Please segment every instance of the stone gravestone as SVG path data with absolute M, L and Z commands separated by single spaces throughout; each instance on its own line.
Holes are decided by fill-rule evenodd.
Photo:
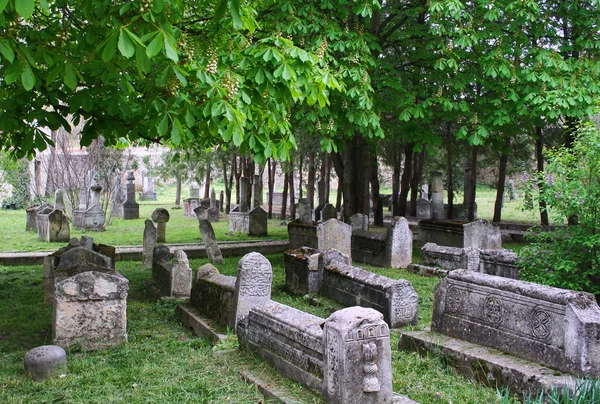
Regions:
M 115 169 L 115 176 L 113 188 L 113 197 L 111 211 L 111 217 L 115 217 L 122 218 L 124 215 L 124 206 L 123 208 L 124 201 L 124 197 L 121 185 L 121 173 L 119 169 Z
M 69 241 L 70 237 L 70 229 L 68 217 L 64 213 L 62 210 L 47 208 L 45 208 L 44 213 L 38 213 L 36 221 L 37 229 L 39 238 L 46 242 L 60 242 Z
M 427 219 L 431 218 L 431 201 L 425 199 L 421 199 L 416 202 L 417 208 L 417 217 L 419 218 L 423 218 Z
M 169 221 L 170 217 L 169 211 L 163 208 L 158 208 L 154 210 L 151 216 L 153 222 L 157 223 L 156 242 L 160 243 L 164 243 L 166 240 L 166 223 Z
M 472 222 L 467 223 L 463 226 L 464 238 L 463 242 L 465 248 L 472 247 L 480 249 L 498 249 L 502 248 L 502 238 L 500 228 L 488 221 L 483 219 L 478 219 Z
M 140 200 L 144 200 L 142 201 L 149 200 L 156 201 L 157 199 L 157 195 L 155 189 L 155 178 L 150 176 L 144 176 L 143 183 L 143 190 L 141 194 L 140 195 Z
M 134 178 L 133 171 L 129 171 L 127 176 L 126 195 L 126 200 L 123 206 L 124 212 L 123 218 L 126 220 L 139 219 L 139 205 L 136 201 L 135 196 L 135 184 L 132 182 L 136 179 Z
M 200 198 L 200 193 L 199 186 L 197 182 L 192 182 L 190 186 L 190 196 L 188 197 L 198 199 Z
M 207 255 L 212 264 L 223 264 L 224 260 L 222 254 L 218 245 L 216 241 L 214 230 L 211 223 L 206 219 L 202 217 L 204 208 L 200 206 L 195 210 L 199 223 L 199 229 L 206 249 Z
M 239 198 L 240 200 L 239 211 L 242 212 L 247 212 L 249 211 L 249 207 L 247 199 L 248 190 L 249 182 L 248 178 L 244 177 L 240 177 L 240 194 Z
M 258 206 L 248 213 L 249 216 L 248 235 L 253 236 L 264 236 L 268 235 L 268 213 L 260 206 Z
M 323 390 L 328 402 L 334 404 L 373 404 L 392 403 L 393 396 L 392 385 L 390 334 L 388 326 L 383 320 L 382 314 L 372 309 L 357 307 L 351 307 L 336 312 L 327 319 L 324 326 L 324 383 Z
M 391 227 L 387 230 L 386 248 L 385 252 L 386 256 L 386 263 L 389 263 L 389 266 L 393 268 L 405 268 L 412 263 L 412 257 L 413 235 L 409 227 L 408 222 L 404 217 L 394 218 Z
M 234 307 L 236 308 L 235 321 L 236 328 L 240 321 L 246 318 L 251 308 L 259 304 L 270 301 L 271 297 L 272 279 L 272 267 L 269 261 L 262 255 L 256 252 L 252 252 L 243 256 L 238 264 L 236 284 L 234 299 Z
M 351 226 L 336 219 L 332 219 L 321 223 L 317 227 L 317 240 L 318 244 L 317 249 L 322 250 L 333 248 L 346 255 L 351 257 L 351 246 L 352 228 Z
M 421 188 L 421 195 L 420 199 L 429 201 L 429 185 L 427 184 L 423 184 Z
M 312 225 L 313 223 L 312 217 L 312 213 L 309 201 L 305 198 L 301 198 L 298 202 L 299 221 L 301 224 L 305 224 Z
M 337 212 L 335 208 L 332 204 L 328 203 L 326 203 L 321 211 L 320 215 L 320 220 L 324 222 L 330 219 L 337 219 Z
M 142 267 L 144 269 L 152 269 L 153 261 L 153 250 L 156 245 L 157 241 L 157 231 L 151 219 L 145 219 L 145 227 L 143 235 Z
M 368 231 L 369 225 L 369 219 L 368 215 L 362 214 L 360 213 L 356 213 L 349 218 L 351 226 L 353 231 Z
M 187 256 L 183 250 L 176 250 L 174 254 L 171 273 L 172 274 L 171 283 L 171 296 L 188 297 L 190 296 L 192 281 L 192 271 Z
M 443 180 L 442 173 L 435 170 L 432 174 L 431 186 L 432 190 L 431 209 L 431 218 L 440 220 L 445 219 L 444 205 L 443 200 L 444 195 L 443 194 Z
M 218 222 L 220 218 L 219 211 L 219 209 L 217 205 L 216 194 L 214 188 L 211 190 L 210 199 L 210 206 L 207 210 L 207 219 L 211 222 Z
M 65 191 L 62 189 L 57 189 L 55 192 L 54 205 L 54 209 L 58 209 L 64 212 L 66 212 L 64 199 L 64 195 Z

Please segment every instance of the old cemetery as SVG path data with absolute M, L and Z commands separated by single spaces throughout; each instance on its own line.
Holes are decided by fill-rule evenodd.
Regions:
M 295 221 L 265 220 L 264 230 L 256 234 L 247 228 L 253 212 L 261 208 L 259 200 L 243 203 L 229 215 L 221 213 L 213 191 L 210 199 L 198 201 L 190 213 L 163 202 L 159 191 L 157 202 L 148 197 L 136 203 L 139 218 L 118 218 L 102 232 L 71 228 L 68 240 L 49 243 L 37 234 L 45 215 L 62 210 L 50 204 L 1 215 L 0 220 L 13 220 L 14 235 L 4 240 L 0 276 L 0 350 L 2 354 L 0 401 L 5 402 L 261 402 L 272 399 L 293 403 L 452 403 L 520 402 L 529 394 L 533 400 L 541 391 L 576 391 L 578 381 L 600 375 L 600 312 L 593 295 L 533 284 L 518 280 L 517 251 L 523 246 L 507 242 L 508 236 L 486 220 L 466 222 L 388 218 L 385 227 L 374 227 L 367 216 L 354 215 L 347 225 L 327 204 L 314 211 L 300 199 Z M 37 225 L 29 224 L 35 210 Z

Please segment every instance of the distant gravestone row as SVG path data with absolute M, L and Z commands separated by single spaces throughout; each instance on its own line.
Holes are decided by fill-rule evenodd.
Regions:
M 260 185 L 257 179 L 254 182 L 252 195 L 254 196 L 251 205 L 247 201 L 248 178 L 242 177 L 240 180 L 240 204 L 229 212 L 229 228 L 231 232 L 237 232 L 247 234 L 250 236 L 265 236 L 268 234 L 267 223 L 267 213 L 260 205 Z

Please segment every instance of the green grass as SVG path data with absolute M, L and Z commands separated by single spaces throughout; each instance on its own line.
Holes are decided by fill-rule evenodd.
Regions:
M 30 348 L 50 343 L 51 308 L 43 305 L 42 271 L 40 267 L 0 267 L 0 403 L 57 402 L 73 403 L 86 402 L 177 402 L 254 403 L 263 400 L 254 388 L 240 381 L 239 371 L 250 370 L 261 378 L 283 384 L 303 403 L 319 402 L 318 398 L 299 385 L 280 376 L 273 368 L 246 352 L 227 349 L 236 346 L 235 337 L 220 347 L 214 348 L 179 324 L 174 313 L 177 302 L 169 299 L 160 301 L 152 300 L 144 288 L 151 276 L 150 271 L 142 270 L 139 262 L 117 262 L 117 270 L 130 280 L 130 291 L 128 299 L 128 322 L 129 344 L 95 352 L 71 351 L 68 356 L 69 367 L 67 376 L 35 384 L 26 377 L 23 368 L 23 357 Z M 434 355 L 422 358 L 413 353 L 397 351 L 398 334 L 393 332 L 392 339 L 394 391 L 406 395 L 422 403 L 487 403 L 496 401 L 496 391 L 464 379 L 441 358 Z M 325 318 L 342 306 L 324 298 L 310 304 L 305 298 L 290 295 L 284 291 L 285 279 L 282 254 L 268 256 L 274 270 L 272 299 Z M 394 278 L 410 279 L 419 295 L 419 323 L 413 328 L 422 329 L 431 322 L 433 289 L 439 279 L 422 277 L 400 270 L 385 268 L 368 268 L 375 272 Z M 235 275 L 239 258 L 234 256 L 218 267 L 222 274 Z M 208 261 L 195 258 L 191 263 L 194 269 Z

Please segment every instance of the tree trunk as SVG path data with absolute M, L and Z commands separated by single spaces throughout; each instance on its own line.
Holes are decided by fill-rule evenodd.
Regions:
M 541 174 L 544 172 L 543 150 L 542 129 L 540 126 L 536 126 L 536 140 L 535 149 L 537 164 L 537 172 Z M 548 212 L 547 214 L 546 204 L 545 200 L 540 199 L 539 203 L 540 217 L 541 224 L 544 226 L 549 226 Z M 543 194 L 544 182 L 541 178 L 538 182 L 538 186 L 540 194 Z
M 374 223 L 375 226 L 383 226 L 383 206 L 380 195 L 380 186 L 378 174 L 378 165 L 376 152 L 372 151 L 370 158 L 370 169 L 371 199 Z
M 206 169 L 205 182 L 204 199 L 206 199 L 210 197 L 211 174 L 211 164 L 207 162 Z
M 477 176 L 477 159 L 478 147 L 473 145 L 471 153 L 471 182 L 472 186 L 470 190 L 470 194 L 468 198 L 468 210 L 467 214 L 468 218 L 468 221 L 475 221 L 475 208 Z
M 451 133 L 451 127 L 450 123 L 447 123 L 447 129 L 446 133 L 447 137 L 447 148 L 446 146 L 447 154 L 446 164 L 448 184 L 447 186 L 448 190 L 448 219 L 453 219 L 454 190 L 453 192 L 453 167 L 452 162 L 453 152 L 452 154 L 453 147 L 452 147 L 454 139 Z
M 410 187 L 411 189 L 411 197 L 410 216 L 415 217 L 417 216 L 417 201 L 419 198 L 418 192 L 420 191 L 419 184 L 421 180 L 424 160 L 424 151 L 419 152 L 415 152 L 413 159 L 413 170 Z
M 413 156 L 412 145 L 407 145 L 405 148 L 405 154 L 403 170 L 401 178 L 399 199 L 398 202 L 398 214 L 394 213 L 394 216 L 406 216 L 407 204 L 407 198 L 410 187 L 410 180 L 412 176 Z
M 235 179 L 236 197 L 236 204 L 240 204 L 241 199 L 240 198 L 240 180 L 242 172 L 241 171 L 241 167 L 239 167 L 238 160 L 237 156 L 233 155 L 232 166 L 232 171 L 234 175 Z
M 299 182 L 298 189 L 299 199 L 302 199 L 303 197 L 303 185 L 302 187 L 303 179 L 303 164 L 304 158 L 303 160 L 302 156 L 299 156 L 299 164 L 298 168 L 299 176 Z
M 268 201 L 268 218 L 270 219 L 272 218 L 273 202 L 274 185 L 275 181 L 276 163 L 275 159 L 269 158 L 268 161 L 268 194 L 269 192 Z
M 343 185 L 344 169 L 343 162 L 339 153 L 331 153 L 331 161 L 338 177 L 338 181 L 336 203 L 336 209 L 338 212 L 341 210 L 343 198 Z
M 502 152 L 500 159 L 498 178 L 497 192 L 494 209 L 493 222 L 501 222 L 501 216 L 502 206 L 505 188 L 506 173 L 506 169 L 508 160 L 508 154 Z
M 292 159 L 290 159 L 289 170 L 289 176 L 288 178 L 289 182 L 290 204 L 290 216 L 292 220 L 294 220 L 296 216 L 295 205 L 295 196 L 294 177 L 293 172 L 294 168 Z
M 324 191 L 325 199 L 328 203 L 329 201 L 330 192 L 331 170 L 331 161 L 330 154 L 326 153 L 324 158 L 323 163 L 325 166 L 325 175 L 324 173 L 325 185 Z
M 289 177 L 287 171 L 287 169 L 284 176 L 284 186 L 282 196 L 282 201 L 280 218 L 281 220 L 285 220 L 286 219 L 287 201 Z
M 365 146 L 362 135 L 357 134 L 352 140 L 346 140 L 344 149 L 341 154 L 343 177 L 342 183 L 343 193 L 344 222 L 348 222 L 349 218 L 356 213 L 361 213 L 369 215 L 369 161 L 368 150 Z M 337 165 L 339 165 L 334 157 L 334 165 L 339 173 Z
M 391 209 L 393 216 L 397 216 L 399 210 L 398 201 L 399 203 L 400 181 L 400 153 L 396 147 L 393 153 L 393 163 L 392 186 Z
M 315 158 L 314 152 L 311 152 L 308 157 L 308 166 L 307 187 L 307 191 L 306 196 L 312 209 L 314 207 L 314 201 L 315 179 L 316 175 Z
M 175 205 L 180 206 L 181 202 L 182 181 L 181 177 L 176 177 L 176 188 Z M 120 185 L 121 184 L 117 185 L 120 186 Z

